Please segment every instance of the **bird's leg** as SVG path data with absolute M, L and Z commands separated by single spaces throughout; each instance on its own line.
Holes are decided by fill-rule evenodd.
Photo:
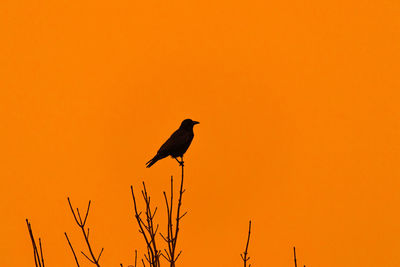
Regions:
M 184 163 L 183 158 L 184 157 L 181 157 L 181 161 L 178 160 L 178 158 L 174 157 L 181 167 L 182 166 L 183 166 Z

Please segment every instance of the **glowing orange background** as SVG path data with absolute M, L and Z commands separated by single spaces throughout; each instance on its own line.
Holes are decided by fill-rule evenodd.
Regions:
M 400 259 L 399 179 L 400 119 L 399 91 L 400 85 L 400 5 L 398 1 L 151 1 L 26 1 L 2 0 L 0 6 L 0 144 L 1 195 L 0 250 L 1 266 L 33 266 L 32 252 L 24 218 L 30 218 L 36 235 L 42 237 L 48 266 L 75 266 L 63 233 L 67 230 L 76 249 L 84 249 L 81 236 L 68 209 L 66 197 L 71 196 L 74 205 L 83 209 L 91 198 L 93 203 L 89 221 L 95 252 L 104 246 L 103 266 L 115 266 L 132 264 L 135 247 L 143 254 L 143 245 L 133 219 L 129 186 L 133 184 L 137 192 L 143 178 L 160 209 L 158 219 L 163 223 L 164 205 L 161 191 L 168 188 L 169 176 L 180 174 L 175 160 L 166 159 L 147 170 L 144 165 L 183 119 L 189 117 L 202 123 L 195 127 L 195 138 L 186 156 L 186 189 L 183 206 L 190 211 L 182 223 L 182 231 L 178 245 L 184 252 L 180 259 L 180 266 L 241 266 L 239 254 L 244 249 L 248 219 L 254 221 L 250 252 L 252 266 L 292 266 L 292 246 L 297 245 L 299 262 L 308 266 L 398 266 Z M 82 266 L 90 265 L 81 257 Z

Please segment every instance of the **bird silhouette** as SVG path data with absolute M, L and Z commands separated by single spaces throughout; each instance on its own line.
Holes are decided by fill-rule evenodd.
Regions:
M 169 156 L 176 159 L 179 164 L 183 166 L 183 156 L 189 147 L 193 139 L 194 135 L 193 129 L 194 125 L 199 124 L 199 122 L 188 119 L 182 120 L 182 122 L 178 130 L 175 131 L 169 138 L 160 148 L 155 156 L 150 160 L 146 163 L 146 167 L 149 168 L 159 160 Z M 181 159 L 180 161 L 176 158 L 180 157 Z

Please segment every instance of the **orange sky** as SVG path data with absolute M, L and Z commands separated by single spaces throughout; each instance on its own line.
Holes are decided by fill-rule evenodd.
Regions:
M 241 265 L 240 253 L 245 245 L 248 220 L 253 219 L 253 232 L 249 250 L 253 266 L 292 266 L 292 246 L 296 245 L 300 265 L 329 267 L 380 266 L 398 266 L 400 261 L 399 175 L 400 143 L 400 62 L 400 5 L 398 1 L 167 1 L 25 1 L 3 0 L 0 4 L 0 153 L 1 195 L 0 250 L 1 266 L 34 266 L 25 217 L 31 220 L 35 234 L 42 236 L 47 266 L 72 267 L 74 262 L 63 234 L 67 230 L 76 249 L 84 249 L 82 239 L 68 209 L 66 197 L 71 196 L 74 205 L 83 208 L 92 199 L 92 210 L 88 221 L 95 252 L 104 246 L 103 266 L 132 265 L 134 248 L 144 249 L 133 217 L 129 185 L 138 188 L 144 179 L 155 203 L 160 205 L 159 221 L 165 219 L 162 190 L 168 189 L 169 175 L 180 175 L 175 160 L 165 159 L 146 170 L 145 164 L 183 119 L 189 117 L 202 123 L 195 127 L 195 138 L 186 156 L 186 192 L 183 207 L 190 212 L 184 219 L 178 247 L 184 250 L 178 266 L 200 267 L 209 266 L 231 267 Z M 90 265 L 81 258 L 82 267 Z

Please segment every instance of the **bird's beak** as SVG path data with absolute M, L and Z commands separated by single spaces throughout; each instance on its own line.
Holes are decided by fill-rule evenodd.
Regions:
M 197 121 L 193 121 L 193 125 L 199 124 L 199 122 Z

